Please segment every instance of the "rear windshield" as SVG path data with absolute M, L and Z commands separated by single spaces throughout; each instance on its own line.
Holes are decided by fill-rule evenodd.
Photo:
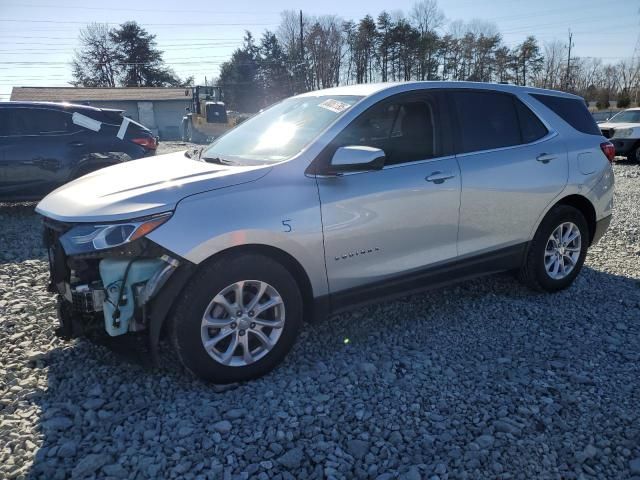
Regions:
M 586 134 L 602 135 L 595 121 L 582 100 L 551 95 L 531 94 L 531 96 L 542 103 L 568 123 L 575 129 Z
M 626 110 L 615 115 L 607 121 L 609 123 L 640 123 L 640 110 Z

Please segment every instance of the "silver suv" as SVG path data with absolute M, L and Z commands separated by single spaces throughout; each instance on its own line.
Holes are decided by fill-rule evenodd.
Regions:
M 517 270 L 523 283 L 536 290 L 552 292 L 568 287 L 580 271 L 588 248 L 604 234 L 611 217 L 614 178 L 610 164 L 614 147 L 604 139 L 581 98 L 563 93 L 516 86 L 473 83 L 412 82 L 349 86 L 301 94 L 270 107 L 192 155 L 171 154 L 110 167 L 77 179 L 47 196 L 36 208 L 43 217 L 51 267 L 50 290 L 59 293 L 60 336 L 119 336 L 146 339 L 150 358 L 156 360 L 160 335 L 168 335 L 187 369 L 205 379 L 221 383 L 251 379 L 272 370 L 291 348 L 303 322 L 361 304 L 498 271 Z

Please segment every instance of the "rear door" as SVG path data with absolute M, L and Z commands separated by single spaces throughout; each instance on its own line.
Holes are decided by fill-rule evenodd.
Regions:
M 44 108 L 15 108 L 9 118 L 7 134 L 3 139 L 3 158 L 5 175 L 2 194 L 9 196 L 22 197 L 38 197 L 44 195 L 63 183 L 68 179 L 71 169 L 83 155 L 87 145 L 79 136 L 81 128 L 73 124 L 71 114 L 63 111 Z
M 318 178 L 324 236 L 327 273 L 331 294 L 348 290 L 357 296 L 355 288 L 400 276 L 457 257 L 456 242 L 460 193 L 460 176 L 456 160 L 451 151 L 450 127 L 443 93 L 428 92 L 396 96 L 371 108 L 345 128 L 331 146 L 328 157 L 340 146 L 361 145 L 379 148 L 385 151 L 387 160 L 382 170 L 349 174 L 336 177 Z
M 565 187 L 568 177 L 568 164 L 566 147 L 558 135 L 535 115 L 532 110 L 514 95 L 500 92 L 476 90 L 457 90 L 451 92 L 452 110 L 457 114 L 458 134 L 456 142 L 457 157 L 461 171 L 462 185 L 458 246 L 460 255 L 480 253 L 520 244 L 530 240 L 529 236 L 541 213 Z

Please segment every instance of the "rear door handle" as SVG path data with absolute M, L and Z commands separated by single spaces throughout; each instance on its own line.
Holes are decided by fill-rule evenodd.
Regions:
M 73 147 L 83 147 L 85 144 L 83 142 L 78 141 L 74 141 L 69 143 L 69 145 Z
M 450 172 L 446 172 L 436 171 L 431 174 L 425 178 L 426 181 L 431 182 L 436 184 L 440 184 L 447 180 L 452 178 L 456 175 Z
M 556 158 L 556 155 L 543 153 L 539 155 L 536 158 L 537 161 L 546 164 L 550 162 L 550 161 Z

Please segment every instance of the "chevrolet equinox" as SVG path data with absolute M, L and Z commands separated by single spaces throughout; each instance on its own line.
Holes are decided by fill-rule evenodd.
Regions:
M 58 294 L 59 335 L 69 338 L 81 335 L 144 339 L 149 357 L 156 361 L 160 336 L 170 337 L 185 368 L 204 379 L 220 383 L 242 381 L 265 374 L 278 364 L 291 348 L 304 320 L 319 319 L 349 307 L 499 271 L 517 271 L 521 281 L 536 291 L 553 292 L 569 287 L 579 273 L 588 249 L 605 233 L 611 218 L 614 178 L 610 164 L 615 149 L 602 135 L 580 97 L 559 92 L 507 85 L 455 82 L 410 82 L 348 86 L 306 93 L 281 101 L 230 131 L 199 152 L 170 154 L 109 167 L 82 177 L 52 192 L 36 208 L 43 217 L 51 271 L 50 290 Z

